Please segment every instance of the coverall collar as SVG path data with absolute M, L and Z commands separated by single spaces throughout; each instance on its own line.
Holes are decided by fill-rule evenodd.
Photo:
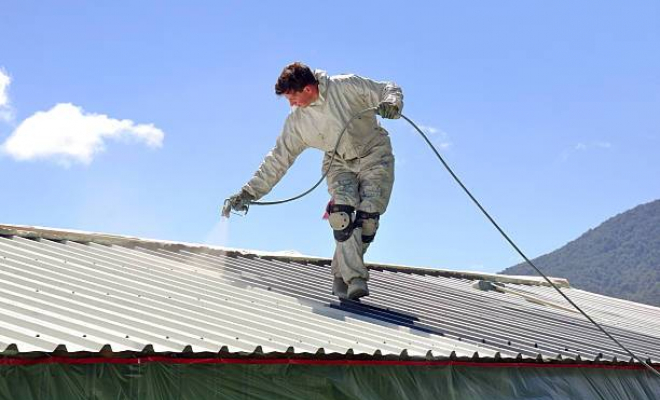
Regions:
M 310 104 L 310 106 L 315 106 L 323 104 L 325 102 L 327 90 L 328 82 L 329 79 L 326 71 L 317 69 L 313 72 L 319 83 L 318 86 L 318 97 L 315 101 Z

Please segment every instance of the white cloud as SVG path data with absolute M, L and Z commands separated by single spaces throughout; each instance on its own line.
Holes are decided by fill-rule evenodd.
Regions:
M 594 146 L 602 148 L 611 148 L 612 146 L 612 144 L 608 142 L 596 142 L 595 141 Z
M 593 149 L 611 149 L 613 145 L 609 142 L 599 141 L 595 141 L 590 143 L 578 143 L 572 147 L 563 151 L 560 155 L 561 160 L 566 161 L 573 154 L 578 152 L 582 152 Z
M 1 67 L 0 69 L 0 107 L 6 106 L 9 102 L 8 93 L 8 88 L 11 82 L 11 78 L 7 74 Z
M 438 130 L 436 128 L 429 126 L 419 125 L 419 128 L 426 132 L 426 133 L 433 134 L 437 133 Z
M 13 114 L 10 105 L 9 97 L 8 92 L 9 85 L 11 84 L 11 77 L 0 67 L 0 120 L 9 121 L 12 119 Z
M 574 148 L 574 150 L 578 151 L 579 150 L 586 150 L 592 148 L 610 148 L 612 147 L 611 143 L 607 142 L 603 142 L 597 141 L 598 142 L 593 142 L 588 144 L 580 143 L 576 144 Z
M 449 135 L 445 132 L 437 128 L 431 126 L 419 125 L 418 126 L 429 138 L 429 139 L 433 144 L 441 149 L 446 149 L 450 147 L 451 143 L 449 140 Z M 413 131 L 417 134 L 417 130 Z
M 59 103 L 49 110 L 35 113 L 20 124 L 2 146 L 2 151 L 18 160 L 52 159 L 63 165 L 67 166 L 74 162 L 89 164 L 98 153 L 104 151 L 106 139 L 127 140 L 133 140 L 144 143 L 150 147 L 161 147 L 165 133 L 151 124 L 136 124 L 130 120 L 117 120 L 101 114 L 85 113 L 83 109 L 70 103 Z

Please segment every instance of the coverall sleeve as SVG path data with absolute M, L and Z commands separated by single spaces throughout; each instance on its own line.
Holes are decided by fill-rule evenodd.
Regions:
M 307 148 L 290 115 L 287 119 L 283 130 L 281 134 L 277 139 L 275 147 L 267 154 L 260 166 L 253 176 L 242 188 L 252 195 L 255 199 L 259 199 L 271 191 L 273 187 L 277 184 L 294 162 L 300 153 Z
M 355 75 L 351 75 L 348 80 L 352 89 L 365 98 L 368 105 L 372 107 L 378 106 L 380 102 L 384 101 L 392 103 L 396 105 L 401 112 L 403 108 L 403 94 L 401 89 L 397 84 L 393 82 L 375 81 L 371 79 L 362 77 Z

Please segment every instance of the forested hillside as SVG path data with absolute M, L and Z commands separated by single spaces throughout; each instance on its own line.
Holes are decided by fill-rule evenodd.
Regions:
M 607 295 L 649 304 L 660 306 L 660 199 L 650 203 L 644 204 L 611 218 L 595 228 L 588 231 L 575 240 L 557 250 L 537 258 L 532 261 L 548 275 L 567 278 L 573 287 Z M 502 273 L 516 275 L 535 274 L 529 265 L 519 264 L 503 271 Z

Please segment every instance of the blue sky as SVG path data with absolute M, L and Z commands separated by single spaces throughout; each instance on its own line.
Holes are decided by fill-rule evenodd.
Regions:
M 203 2 L 161 2 L 5 1 L 0 8 L 0 182 L 0 223 L 47 226 L 273 251 L 285 250 L 330 257 L 333 249 L 332 233 L 321 217 L 328 195 L 324 186 L 295 203 L 274 207 L 253 207 L 248 215 L 221 222 L 218 212 L 224 198 L 238 190 L 250 177 L 274 143 L 289 109 L 286 100 L 273 95 L 274 82 L 285 63 L 298 60 L 333 74 L 351 72 L 380 80 L 395 80 L 405 91 L 405 114 L 424 127 L 466 185 L 531 258 L 552 251 L 615 214 L 660 197 L 660 4 L 656 1 L 518 1 L 414 2 Z M 366 257 L 371 261 L 453 269 L 498 271 L 521 260 L 449 177 L 420 138 L 403 120 L 383 122 L 391 135 L 397 162 L 394 192 L 376 240 Z M 320 175 L 321 152 L 311 149 L 305 152 L 266 200 L 293 195 L 313 184 Z

